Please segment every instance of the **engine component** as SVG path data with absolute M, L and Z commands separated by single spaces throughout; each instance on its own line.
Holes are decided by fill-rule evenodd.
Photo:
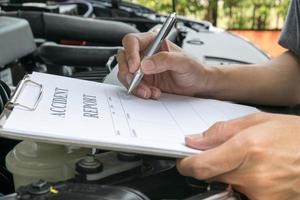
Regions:
M 52 13 L 28 11 L 14 11 L 5 13 L 6 16 L 16 17 L 26 19 L 30 24 L 33 34 L 35 38 L 42 38 L 48 41 L 60 42 L 67 43 L 64 41 L 80 41 L 88 44 L 91 43 L 99 45 L 112 46 L 120 46 L 123 37 L 128 33 L 135 33 L 139 31 L 133 27 L 129 25 L 124 23 L 105 20 L 100 20 L 88 18 L 84 18 L 75 16 L 59 15 L 61 14 Z
M 130 188 L 119 186 L 97 185 L 86 184 L 74 183 L 63 182 L 59 183 L 48 183 L 42 180 L 21 188 L 16 192 L 19 195 L 11 196 L 10 200 L 46 200 L 65 200 L 74 199 L 82 200 L 80 199 L 91 200 L 150 200 L 145 195 L 136 190 Z M 0 199 L 6 199 L 4 197 Z
M 28 54 L 33 52 L 36 48 L 31 30 L 29 25 L 26 20 L 8 17 L 0 17 L 0 53 L 1 51 L 0 58 L 0 66 L 7 64 Z
M 58 65 L 79 66 L 83 67 L 86 66 L 105 66 L 106 63 L 110 56 L 116 54 L 120 47 L 99 47 L 67 45 L 61 45 L 51 42 L 47 42 L 40 46 L 38 50 L 39 56 L 46 64 Z
M 70 200 L 68 199 L 79 200 L 83 199 L 90 200 L 151 200 L 148 196 L 138 190 L 132 188 L 121 186 L 104 185 L 88 184 L 69 182 L 48 183 L 47 181 L 40 180 L 29 185 L 25 186 L 19 188 L 16 193 L 5 196 L 0 198 L 0 200 Z M 216 190 L 208 191 L 201 193 L 195 195 L 182 200 L 248 200 L 244 196 L 234 192 L 229 189 L 227 190 Z M 182 198 L 177 198 L 173 200 L 179 200 Z M 164 198 L 153 198 L 156 199 L 166 199 Z
M 90 181 L 97 180 L 99 179 L 99 175 L 103 170 L 103 165 L 99 160 L 95 159 L 95 155 L 93 154 L 88 154 L 87 156 L 76 163 L 76 170 L 79 174 L 83 175 L 86 180 Z
M 8 169 L 13 175 L 15 188 L 19 188 L 20 186 L 29 184 L 40 179 L 44 179 L 50 181 L 61 181 L 69 179 L 75 177 L 75 171 L 73 165 L 70 161 L 76 160 L 83 157 L 88 153 L 88 149 L 73 149 L 60 145 L 46 144 L 24 141 L 17 145 L 14 149 L 7 154 L 6 159 L 6 165 Z
M 130 174 L 129 171 L 133 170 L 140 167 L 142 165 L 142 161 L 141 160 L 137 160 L 131 161 L 120 160 L 119 157 L 118 153 L 114 152 L 105 152 L 100 154 L 92 155 L 88 154 L 85 158 L 78 160 L 74 163 L 75 169 L 77 173 L 77 179 L 79 179 L 79 181 L 86 181 L 90 182 L 92 181 L 101 180 L 114 175 L 122 173 L 126 173 Z

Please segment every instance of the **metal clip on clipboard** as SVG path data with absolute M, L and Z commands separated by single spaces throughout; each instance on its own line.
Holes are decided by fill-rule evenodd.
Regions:
M 37 108 L 38 104 L 41 99 L 43 91 L 43 85 L 35 82 L 31 80 L 29 75 L 25 75 L 23 79 L 20 81 L 15 90 L 15 91 L 12 96 L 6 104 L 5 104 L 3 112 L 1 113 L 0 120 L 0 127 L 2 127 L 12 111 L 16 106 L 23 108 L 29 111 L 33 111 Z M 19 103 L 17 100 L 24 88 L 28 83 L 30 83 L 38 87 L 39 87 L 39 93 L 37 98 L 33 106 L 30 106 Z
M 35 110 L 41 98 L 43 91 L 43 85 L 35 82 L 29 79 L 31 78 L 27 75 L 24 76 L 24 77 L 19 83 L 14 93 L 10 99 L 5 106 L 5 109 L 7 109 L 11 111 L 16 106 L 18 106 L 26 109 L 30 111 L 31 111 Z M 38 97 L 36 100 L 36 101 L 33 106 L 29 107 L 31 106 L 24 105 L 20 103 L 17 102 L 17 100 L 21 93 L 24 87 L 27 83 L 31 83 L 39 87 L 40 88 L 39 92 Z

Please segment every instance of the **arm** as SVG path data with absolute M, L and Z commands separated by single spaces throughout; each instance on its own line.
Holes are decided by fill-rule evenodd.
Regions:
M 209 82 L 207 87 L 206 96 L 219 99 L 247 103 L 271 105 L 294 105 L 300 103 L 300 61 L 298 57 L 291 52 L 288 51 L 276 58 L 268 62 L 255 65 L 243 65 L 212 67 L 209 77 Z M 201 90 L 198 95 L 201 95 Z

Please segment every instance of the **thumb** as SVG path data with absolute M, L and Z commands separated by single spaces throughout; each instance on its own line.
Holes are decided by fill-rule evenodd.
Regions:
M 146 74 L 155 74 L 170 70 L 175 72 L 182 73 L 189 72 L 192 65 L 196 64 L 196 60 L 181 52 L 168 52 L 164 51 L 158 53 L 154 55 L 143 59 L 141 63 L 141 67 L 142 71 Z
M 190 176 L 201 180 L 206 179 L 210 179 L 219 176 L 237 168 L 243 163 L 245 157 L 247 152 L 246 139 L 241 135 L 237 135 L 221 145 L 215 148 L 199 153 L 198 155 L 192 156 L 177 160 L 177 168 L 180 173 L 186 176 Z
M 249 127 L 257 124 L 262 123 L 269 119 L 271 115 L 270 114 L 260 113 L 255 113 L 257 114 L 246 115 L 248 116 L 227 121 L 219 122 L 216 123 L 212 126 L 206 131 L 201 134 L 190 135 L 186 136 L 185 141 L 186 145 L 192 148 L 203 150 L 213 148 L 222 144 L 229 139 L 241 131 Z

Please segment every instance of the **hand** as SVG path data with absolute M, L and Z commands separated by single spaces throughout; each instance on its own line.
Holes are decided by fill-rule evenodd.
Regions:
M 200 179 L 207 179 L 211 181 L 219 181 L 231 184 L 233 188 L 243 193 L 252 200 L 266 200 L 300 199 L 300 117 L 296 116 L 282 115 L 260 113 L 229 121 L 217 123 L 206 131 L 203 136 L 197 135 L 187 136 L 186 140 L 186 144 L 193 148 L 207 150 L 197 155 L 178 160 L 177 167 L 180 173 Z
M 148 58 L 141 61 L 141 57 L 148 46 L 155 38 L 155 33 L 146 32 L 148 33 L 133 34 L 129 34 L 124 37 L 123 42 L 124 50 L 119 51 L 118 56 L 119 69 L 118 78 L 127 88 L 133 77 L 134 72 L 140 67 L 145 74 L 141 83 L 134 92 L 135 95 L 144 98 L 152 98 L 156 99 L 160 97 L 161 92 L 173 93 L 177 94 L 193 96 L 207 88 L 207 83 L 209 71 L 196 59 L 184 53 L 182 49 L 181 49 L 170 41 L 165 40 L 156 54 Z

